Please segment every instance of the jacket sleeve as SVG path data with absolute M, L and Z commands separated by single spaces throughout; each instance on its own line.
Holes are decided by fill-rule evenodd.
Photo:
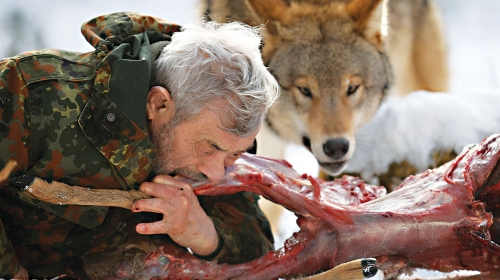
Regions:
M 6 234 L 2 221 L 0 219 L 0 278 L 4 278 L 8 279 L 14 276 L 20 268 L 20 264 L 16 254 L 15 253 L 13 247 L 10 242 Z
M 4 167 L 11 158 L 18 163 L 10 177 L 21 174 L 27 171 L 29 161 L 28 154 L 28 150 L 29 136 L 26 118 L 24 100 L 27 100 L 27 91 L 22 74 L 18 70 L 16 62 L 12 59 L 0 60 L 0 169 Z M 4 277 L 8 278 L 16 274 L 20 267 L 18 258 L 8 237 L 2 220 L 0 220 L 0 278 Z M 0 182 L 0 192 L 1 190 L 5 182 Z M 1 191 L 0 195 L 3 195 Z
M 232 195 L 222 196 L 206 196 L 200 197 L 200 203 L 212 220 L 222 239 L 226 248 L 226 252 L 222 257 L 217 260 L 221 263 L 240 263 L 250 261 L 257 258 L 274 249 L 273 245 L 274 241 L 269 223 L 258 205 L 259 196 L 249 192 L 243 192 Z
M 169 40 L 169 37 L 175 32 L 180 31 L 180 25 L 174 23 L 157 17 L 129 12 L 120 12 L 101 16 L 90 20 L 82 25 L 81 31 L 87 41 L 97 49 L 105 51 L 111 50 L 115 45 L 119 44 L 126 38 L 132 35 L 139 34 L 145 32 L 152 32 L 157 34 L 157 36 L 150 36 L 157 38 L 150 43 L 162 40 Z

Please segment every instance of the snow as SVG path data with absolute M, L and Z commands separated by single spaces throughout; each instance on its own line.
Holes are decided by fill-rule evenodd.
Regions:
M 433 164 L 432 156 L 435 151 L 453 149 L 458 153 L 467 145 L 479 142 L 489 135 L 500 131 L 500 111 L 497 106 L 500 102 L 500 91 L 487 91 L 468 94 L 447 94 L 418 91 L 402 98 L 398 97 L 389 98 L 381 107 L 372 121 L 363 127 L 357 135 L 357 148 L 344 171 L 351 172 L 362 172 L 363 179 L 375 184 L 379 183 L 371 180 L 372 175 L 385 173 L 391 163 L 407 160 L 421 172 Z

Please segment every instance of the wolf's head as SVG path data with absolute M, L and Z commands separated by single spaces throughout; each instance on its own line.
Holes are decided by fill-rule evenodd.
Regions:
M 336 1 L 316 0 L 289 1 L 285 0 L 248 0 L 250 4 L 258 16 L 267 21 L 263 54 L 265 61 L 281 86 L 282 91 L 279 101 L 268 113 L 268 122 L 271 128 L 286 140 L 303 144 L 313 153 L 323 170 L 332 175 L 340 172 L 355 150 L 355 134 L 361 126 L 373 117 L 391 83 L 391 69 L 389 61 L 384 51 L 383 36 L 383 11 L 386 2 L 379 0 L 340 0 Z

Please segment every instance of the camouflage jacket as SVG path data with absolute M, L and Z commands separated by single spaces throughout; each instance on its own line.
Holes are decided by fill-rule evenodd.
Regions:
M 177 25 L 158 18 L 131 13 L 117 13 L 96 18 L 82 25 L 82 33 L 95 48 L 94 52 L 80 53 L 57 50 L 42 50 L 28 52 L 0 61 L 0 168 L 13 158 L 18 164 L 11 177 L 27 174 L 89 188 L 137 189 L 141 182 L 150 179 L 151 162 L 156 152 L 148 136 L 146 125 L 146 98 L 150 85 L 151 63 L 151 44 L 162 41 L 169 41 L 172 34 L 181 28 Z M 75 256 L 98 252 L 117 246 L 145 215 L 133 213 L 126 209 L 102 207 L 55 205 L 39 201 L 0 181 L 0 277 L 8 278 L 17 272 L 20 264 L 27 269 L 31 277 L 51 277 L 61 273 L 67 260 Z M 233 196 L 200 198 L 200 202 L 214 222 L 230 253 L 220 262 L 242 262 L 258 257 L 272 248 L 272 237 L 268 222 L 258 207 L 256 195 L 242 193 Z

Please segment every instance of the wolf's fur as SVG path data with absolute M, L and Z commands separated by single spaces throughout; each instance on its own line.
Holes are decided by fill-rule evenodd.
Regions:
M 207 18 L 220 21 L 235 20 L 245 22 L 250 25 L 265 24 L 263 58 L 281 86 L 281 96 L 278 102 L 270 111 L 267 120 L 269 126 L 264 126 L 258 136 L 258 154 L 282 158 L 286 141 L 303 144 L 310 149 L 324 171 L 331 174 L 339 173 L 353 153 L 355 146 L 354 137 L 360 126 L 372 118 L 385 94 L 402 95 L 421 89 L 446 93 L 448 84 L 447 51 L 438 10 L 433 0 L 231 0 L 200 0 L 201 8 Z M 274 234 L 278 233 L 278 220 L 283 208 L 265 200 L 260 200 L 262 208 L 270 220 Z M 359 86 L 353 94 L 347 95 L 349 86 Z
M 269 112 L 267 120 L 269 126 L 280 138 L 290 142 L 301 143 L 311 150 L 323 170 L 330 174 L 335 174 L 341 171 L 348 159 L 352 156 L 355 146 L 355 134 L 361 126 L 373 117 L 385 94 L 404 95 L 415 90 L 446 91 L 448 81 L 446 49 L 441 29 L 440 18 L 434 3 L 429 0 L 332 0 L 201 0 L 207 17 L 218 21 L 237 20 L 253 25 L 265 24 L 263 55 L 264 61 L 278 81 L 282 91 L 279 101 Z M 261 145 L 268 146 L 272 143 L 260 141 Z M 393 71 L 395 75 L 394 83 L 392 77 Z

